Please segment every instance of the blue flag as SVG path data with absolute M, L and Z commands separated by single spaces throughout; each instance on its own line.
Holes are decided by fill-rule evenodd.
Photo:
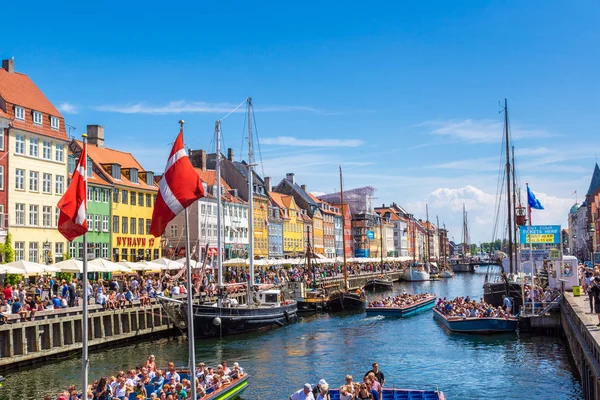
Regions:
M 531 209 L 544 210 L 544 207 L 536 197 L 534 193 L 530 190 L 529 186 L 527 186 L 528 204 Z

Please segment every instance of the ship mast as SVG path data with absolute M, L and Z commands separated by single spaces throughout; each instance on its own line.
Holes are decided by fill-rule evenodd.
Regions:
M 253 169 L 254 165 L 253 154 L 252 123 L 252 100 L 250 96 L 247 100 L 248 138 L 248 207 L 249 211 L 248 216 L 248 230 L 249 234 L 248 238 L 249 244 L 249 251 L 248 255 L 249 259 L 249 276 L 248 299 L 248 305 L 253 304 L 253 294 L 255 281 L 254 274 L 254 219 L 253 191 L 254 187 L 253 182 Z
M 217 239 L 217 243 L 218 289 L 218 307 L 222 307 L 223 299 L 223 279 L 222 256 L 222 211 L 221 200 L 222 202 L 221 193 L 222 190 L 221 185 L 221 131 L 220 120 L 218 120 L 215 125 L 216 135 L 216 183 L 217 191 L 216 195 L 217 203 L 217 228 L 218 232 Z
M 512 145 L 512 168 L 513 190 L 512 194 L 513 198 L 513 222 L 512 226 L 513 230 L 513 234 L 515 249 L 515 272 L 518 272 L 518 252 L 519 252 L 517 243 L 518 239 L 517 231 L 518 229 L 516 218 L 517 197 L 517 186 L 515 168 L 515 149 Z
M 346 262 L 346 247 L 345 224 L 345 213 L 344 209 L 343 190 L 342 168 L 339 165 L 340 177 L 340 200 L 342 211 L 342 224 L 343 236 L 342 234 L 343 242 L 343 264 L 344 286 L 344 290 L 348 290 L 348 283 L 347 279 L 348 279 L 347 273 Z
M 426 255 L 427 253 L 427 258 L 425 261 L 427 267 L 427 269 L 429 264 L 431 256 L 430 251 L 431 251 L 430 246 L 429 237 L 430 239 L 430 231 L 428 215 L 428 204 L 426 204 L 426 217 L 427 231 L 426 229 L 427 235 L 426 248 L 427 250 Z
M 380 225 L 379 223 L 380 231 L 380 268 L 383 273 L 383 253 L 384 249 L 383 244 L 383 231 L 382 226 L 383 222 L 383 218 L 384 217 L 380 216 Z
M 511 195 L 511 165 L 510 161 L 509 140 L 508 113 L 507 100 L 505 97 L 505 105 L 504 109 L 505 117 L 505 141 L 506 163 L 507 200 L 508 236 L 509 236 L 508 241 L 509 264 L 509 268 L 511 275 L 513 272 L 513 242 L 512 244 L 513 236 L 512 216 Z

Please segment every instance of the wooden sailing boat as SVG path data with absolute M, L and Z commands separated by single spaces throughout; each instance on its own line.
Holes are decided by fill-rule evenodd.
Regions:
M 467 251 L 469 251 L 468 236 L 468 227 L 467 212 L 463 203 L 463 227 L 462 231 L 463 235 L 462 250 L 462 258 L 461 262 L 453 265 L 452 268 L 454 272 L 470 272 L 470 262 L 467 256 Z
M 389 290 L 393 288 L 393 283 L 391 279 L 384 273 L 383 258 L 383 253 L 384 249 L 383 244 L 383 217 L 380 216 L 379 219 L 380 241 L 379 245 L 380 263 L 380 267 L 381 275 L 373 278 L 369 279 L 364 286 L 365 289 L 372 289 L 373 291 L 380 290 Z
M 366 298 L 363 291 L 361 289 L 349 290 L 346 260 L 346 255 L 345 216 L 342 219 L 343 256 L 343 265 L 344 287 L 332 293 L 327 300 L 327 308 L 332 311 L 355 310 L 366 308 Z M 344 208 L 343 188 L 342 169 L 340 165 L 340 202 L 342 209 L 342 214 L 345 215 Z

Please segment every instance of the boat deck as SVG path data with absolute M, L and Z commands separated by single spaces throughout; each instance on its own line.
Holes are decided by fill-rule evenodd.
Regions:
M 387 389 L 383 388 L 381 400 L 446 400 L 442 392 L 431 390 L 422 390 L 400 389 Z M 339 400 L 340 398 L 339 389 L 331 389 L 330 392 L 331 400 Z

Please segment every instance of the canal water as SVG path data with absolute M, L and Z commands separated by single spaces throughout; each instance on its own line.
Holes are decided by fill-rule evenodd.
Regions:
M 205 340 L 196 342 L 196 360 L 213 366 L 223 359 L 230 365 L 237 361 L 251 376 L 250 386 L 243 395 L 243 399 L 285 399 L 306 382 L 314 383 L 324 377 L 334 388 L 342 384 L 345 375 L 350 374 L 359 380 L 376 360 L 386 377 L 386 386 L 414 388 L 440 388 L 449 399 L 582 399 L 580 383 L 570 362 L 565 342 L 558 337 L 537 337 L 514 334 L 481 336 L 448 333 L 434 321 L 429 311 L 407 319 L 396 319 L 377 317 L 366 318 L 364 313 L 311 316 L 293 325 L 265 333 L 240 336 L 223 340 Z M 0 388 L 0 400 L 42 399 L 45 394 L 53 395 L 72 384 L 80 385 L 80 359 L 72 358 L 13 372 L 8 371 L 4 387 Z M 154 354 L 160 366 L 171 360 L 180 365 L 187 363 L 187 342 L 180 337 L 121 346 L 91 353 L 90 381 L 142 364 L 149 354 Z M 396 284 L 393 290 L 400 293 L 404 287 L 408 292 L 433 292 L 441 296 L 450 297 L 470 295 L 473 299 L 482 296 L 483 273 L 458 274 L 454 279 L 430 282 Z M 368 294 L 372 298 L 382 295 Z

